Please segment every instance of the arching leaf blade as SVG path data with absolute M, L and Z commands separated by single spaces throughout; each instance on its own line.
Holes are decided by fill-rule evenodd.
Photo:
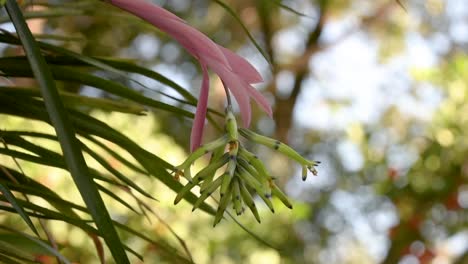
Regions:
M 18 4 L 15 0 L 7 0 L 6 7 L 9 16 L 12 22 L 15 27 L 29 61 L 32 70 L 41 90 L 48 113 L 55 129 L 69 169 L 73 179 L 95 222 L 111 252 L 116 262 L 125 264 L 129 262 L 122 243 L 115 229 L 109 214 L 103 202 L 95 183 L 89 175 L 88 169 L 76 139 L 74 129 L 55 86 L 55 81 L 26 23 Z

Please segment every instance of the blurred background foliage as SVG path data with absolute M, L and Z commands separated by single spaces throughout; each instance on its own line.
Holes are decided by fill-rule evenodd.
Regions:
M 180 263 L 176 255 L 201 263 L 468 263 L 468 55 L 468 4 L 463 0 L 352 1 L 340 0 L 229 0 L 222 1 L 184 0 L 154 2 L 173 12 L 220 44 L 241 54 L 256 66 L 266 80 L 257 87 L 268 97 L 274 108 L 274 118 L 270 119 L 255 107 L 252 129 L 284 141 L 309 158 L 322 161 L 318 176 L 303 183 L 300 179 L 300 169 L 283 157 L 262 148 L 255 148 L 279 183 L 295 201 L 292 212 L 275 201 L 280 209 L 272 215 L 266 207 L 259 208 L 263 223 L 259 224 L 248 214 L 237 218 L 257 239 L 230 218 L 213 229 L 210 215 L 201 211 L 191 212 L 189 203 L 173 206 L 174 192 L 158 179 L 144 176 L 130 169 L 103 147 L 86 141 L 108 164 L 158 200 L 154 201 L 128 191 L 128 187 L 105 183 L 108 189 L 128 203 L 128 207 L 103 193 L 104 199 L 114 220 L 141 232 L 159 243 L 151 243 L 129 233 L 121 233 L 124 243 L 144 257 L 146 263 Z M 174 41 L 145 22 L 98 1 L 20 1 L 26 17 L 39 19 L 28 19 L 29 26 L 39 40 L 94 58 L 119 58 L 162 74 L 197 97 L 202 76 L 196 62 Z M 173 165 L 180 164 L 187 154 L 191 117 L 153 106 L 144 116 L 115 112 L 120 106 L 108 109 L 78 102 L 70 106 L 102 121 L 123 134 L 143 148 Z M 1 166 L 19 170 L 67 200 L 82 205 L 79 194 L 64 170 L 21 159 L 16 160 L 2 151 L 0 162 Z M 138 74 L 123 75 L 97 67 L 82 71 L 125 85 L 152 99 L 194 113 L 194 107 L 178 99 L 185 99 L 172 86 Z M 99 259 L 92 239 L 81 228 L 50 219 L 44 223 L 64 256 L 76 263 L 96 263 Z M 1 131 L 23 130 L 54 134 L 49 125 L 22 117 L 15 117 L 5 111 L 1 118 Z M 59 82 L 61 90 L 72 94 L 115 100 L 115 95 L 85 82 L 68 82 Z M 9 73 L 7 61 L 2 61 L 0 85 L 32 86 L 31 79 Z M 211 84 L 210 107 L 221 112 L 225 101 L 220 81 L 213 78 Z M 17 214 L 1 211 L 0 224 L 32 234 Z M 2 57 L 22 55 L 21 49 L 3 40 L 0 49 Z M 32 138 L 31 142 L 56 152 L 60 151 L 59 145 L 49 140 Z M 109 173 L 102 163 L 86 155 L 89 166 L 104 174 Z M 14 28 L 2 8 L 0 20 L 2 29 L 13 32 Z M 106 141 L 106 146 L 134 163 L 133 157 L 114 144 Z M 55 263 L 55 259 L 44 251 L 36 251 L 36 259 L 45 263 Z M 215 138 L 220 131 L 213 125 L 208 125 L 205 139 Z M 129 206 L 139 213 L 146 204 L 153 211 L 146 216 L 132 212 Z M 45 201 L 33 196 L 30 201 L 46 207 Z M 2 141 L 8 143 L 8 135 L 3 132 Z M 132 112 L 141 113 L 136 103 Z M 135 80 L 152 89 L 145 90 Z M 68 66 L 78 67 L 77 63 L 69 62 Z M 141 261 L 132 256 L 133 264 Z M 245 28 L 256 42 L 250 40 Z

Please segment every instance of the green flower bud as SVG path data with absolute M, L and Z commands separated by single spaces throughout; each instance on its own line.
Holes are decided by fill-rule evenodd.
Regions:
M 220 186 L 223 179 L 222 177 L 218 177 L 215 181 L 211 182 L 203 191 L 200 196 L 194 204 L 192 211 L 196 210 L 207 198 L 208 197 Z
M 262 185 L 265 191 L 265 196 L 267 197 L 271 197 L 271 190 L 269 182 L 270 182 L 271 178 L 272 177 L 266 176 L 260 176 L 260 175 L 255 168 L 242 158 L 239 158 L 238 162 L 247 172 L 259 181 Z
M 218 224 L 223 217 L 225 211 L 230 201 L 232 190 L 232 188 L 228 188 L 227 191 L 223 197 L 221 197 L 215 217 L 214 221 L 213 226 L 214 227 Z M 232 187 L 232 185 L 228 186 L 231 187 Z
M 178 169 L 185 169 L 187 168 L 198 159 L 203 156 L 203 155 L 221 147 L 226 145 L 228 143 L 229 139 L 227 135 L 225 135 L 213 141 L 201 146 L 189 155 L 187 159 L 180 165 L 175 168 Z
M 292 204 L 291 203 L 285 194 L 273 183 L 272 182 L 272 187 L 271 185 L 273 195 L 279 198 L 285 206 L 291 209 L 293 208 Z
M 243 168 L 239 167 L 238 174 L 243 181 L 249 186 L 254 189 L 259 196 L 265 203 L 270 209 L 273 214 L 275 211 L 270 199 L 265 194 L 266 192 L 262 185 L 255 178 L 249 174 Z
M 239 131 L 241 135 L 250 140 L 259 144 L 266 146 L 279 152 L 289 157 L 304 166 L 315 175 L 317 175 L 317 170 L 313 167 L 317 166 L 320 162 L 312 161 L 307 160 L 303 157 L 293 149 L 287 145 L 277 140 L 272 139 L 258 134 L 248 129 L 240 128 Z M 305 178 L 303 173 L 303 179 Z
M 237 176 L 234 180 L 233 178 L 232 196 L 232 200 L 233 206 L 235 211 L 238 216 L 242 214 L 243 211 L 242 202 L 239 185 L 239 179 Z
M 222 157 L 217 160 L 212 162 L 206 167 L 197 173 L 193 179 L 194 182 L 197 183 L 203 180 L 209 176 L 213 174 L 214 175 L 218 169 L 227 163 L 228 163 L 229 159 L 229 156 L 226 152 Z
M 231 108 L 227 106 L 226 111 L 226 131 L 228 134 L 230 142 L 231 141 L 237 141 L 238 139 L 238 129 L 236 120 Z
M 250 193 L 245 186 L 241 180 L 239 180 L 239 186 L 241 195 L 245 203 L 249 208 L 256 219 L 260 224 L 261 222 L 260 217 L 257 209 L 252 197 Z

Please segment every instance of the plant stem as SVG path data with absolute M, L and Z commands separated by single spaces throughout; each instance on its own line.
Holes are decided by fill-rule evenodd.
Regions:
M 225 83 L 223 82 L 225 81 L 222 81 L 223 87 L 225 91 L 227 100 L 227 104 L 228 108 L 232 108 L 232 103 L 229 90 L 228 89 Z

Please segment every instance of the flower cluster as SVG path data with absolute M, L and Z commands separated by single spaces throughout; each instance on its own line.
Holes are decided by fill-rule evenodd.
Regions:
M 278 141 L 255 133 L 245 128 L 238 128 L 234 115 L 228 106 L 226 116 L 226 130 L 224 135 L 219 138 L 200 147 L 195 151 L 180 165 L 174 168 L 175 176 L 178 180 L 181 176 L 186 178 L 188 182 L 177 195 L 174 202 L 176 204 L 196 186 L 200 186 L 200 195 L 193 208 L 194 211 L 214 192 L 219 188 L 220 196 L 219 205 L 215 216 L 214 227 L 221 220 L 227 207 L 231 204 L 237 215 L 241 215 L 244 211 L 244 204 L 248 207 L 259 223 L 260 217 L 252 195 L 257 194 L 274 214 L 274 208 L 270 199 L 273 195 L 280 199 L 285 206 L 292 209 L 292 205 L 288 198 L 276 185 L 273 177 L 269 174 L 261 160 L 243 146 L 239 140 L 239 134 L 247 140 L 256 143 L 261 144 L 286 155 L 301 164 L 303 168 L 303 181 L 307 176 L 307 171 L 317 174 L 315 167 L 319 162 L 306 160 L 290 147 Z M 191 166 L 196 160 L 211 152 L 210 164 L 204 168 L 192 177 Z

